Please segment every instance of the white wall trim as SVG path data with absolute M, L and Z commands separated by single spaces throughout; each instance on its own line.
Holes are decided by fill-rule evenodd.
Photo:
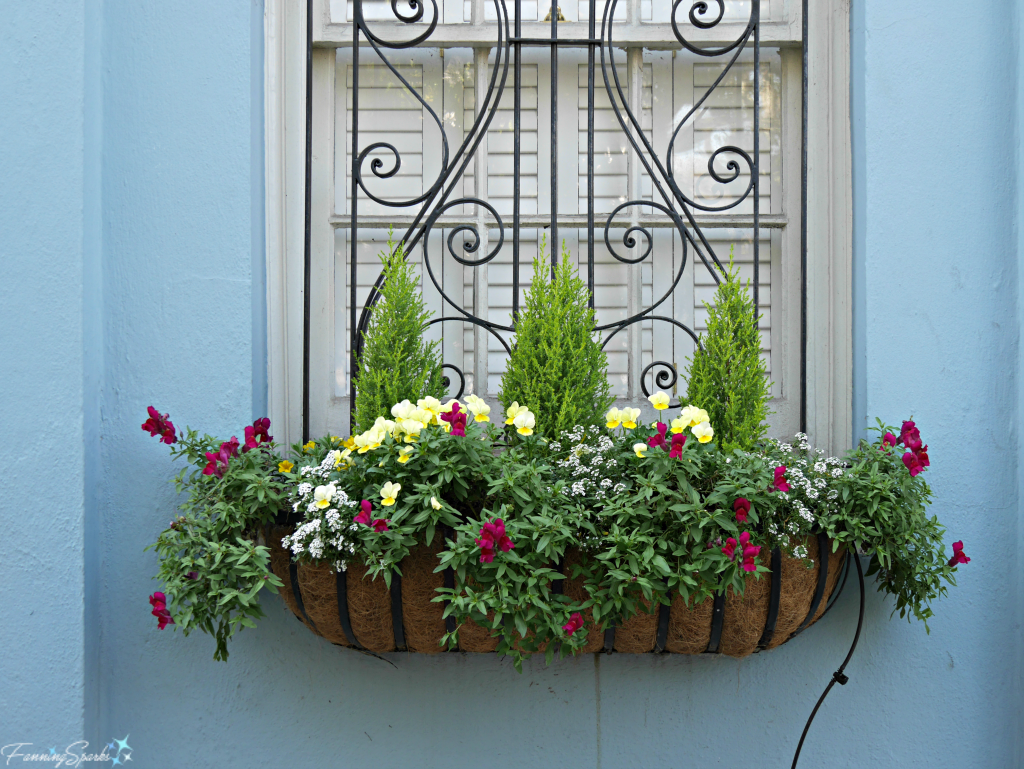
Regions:
M 849 84 L 850 80 L 849 0 L 811 0 L 808 21 L 808 133 L 807 272 L 807 431 L 815 445 L 839 454 L 850 447 L 852 435 L 852 176 Z

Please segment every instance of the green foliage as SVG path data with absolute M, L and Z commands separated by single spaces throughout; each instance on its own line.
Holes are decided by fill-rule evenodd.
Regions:
M 761 340 L 755 319 L 755 308 L 747 285 L 742 284 L 730 254 L 729 268 L 716 290 L 714 306 L 704 303 L 709 312 L 708 331 L 701 339 L 703 348 L 695 351 L 688 373 L 688 402 L 707 411 L 718 443 L 726 452 L 734 449 L 751 450 L 765 435 L 771 384 L 767 379 L 765 362 L 760 357 Z
M 363 347 L 358 362 L 356 409 L 356 432 L 366 431 L 379 416 L 389 415 L 390 406 L 405 399 L 414 402 L 427 396 L 443 398 L 445 393 L 438 342 L 425 342 L 422 335 L 432 314 L 425 307 L 413 265 L 406 261 L 402 243 L 395 245 L 389 232 L 388 249 L 380 255 L 384 276 L 380 300 L 373 309 L 363 340 Z
M 523 310 L 517 319 L 515 340 L 498 397 L 506 410 L 514 401 L 536 413 L 538 433 L 550 438 L 577 425 L 587 426 L 603 423 L 603 416 L 613 401 L 607 377 L 607 358 L 594 331 L 594 311 L 589 306 L 589 292 L 573 266 L 571 254 L 564 249 L 552 282 L 546 281 L 547 265 L 543 260 L 543 243 L 540 257 L 534 263 L 535 278 L 526 294 Z
M 286 479 L 276 472 L 277 460 L 269 446 L 248 450 L 230 459 L 222 478 L 200 472 L 206 461 L 204 452 L 217 450 L 218 443 L 208 435 L 200 438 L 196 432 L 190 429 L 172 448 L 172 455 L 192 462 L 175 477 L 175 490 L 186 495 L 179 515 L 151 546 L 161 559 L 157 579 L 161 580 L 175 628 L 187 635 L 196 628 L 216 638 L 215 660 L 227 661 L 227 641 L 243 627 L 255 627 L 255 621 L 264 615 L 258 597 L 264 587 L 274 593 L 283 583 L 271 572 L 269 549 L 257 543 L 259 527 L 272 521 L 287 499 Z
M 922 474 L 912 477 L 902 461 L 903 450 L 863 440 L 846 458 L 849 467 L 837 485 L 839 493 L 837 509 L 822 520 L 822 526 L 837 547 L 857 542 L 863 550 L 871 552 L 871 562 L 867 575 L 878 574 L 878 589 L 892 594 L 896 600 L 895 610 L 903 617 L 911 613 L 928 627 L 927 621 L 932 615 L 931 602 L 948 592 L 942 581 L 955 585 L 954 570 L 946 561 L 942 541 L 945 531 L 936 517 L 926 515 L 932 492 Z M 879 436 L 889 432 L 899 435 L 899 430 L 877 422 Z

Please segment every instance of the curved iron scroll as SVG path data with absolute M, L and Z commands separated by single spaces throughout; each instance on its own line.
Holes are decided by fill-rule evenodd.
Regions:
M 722 264 L 696 218 L 696 212 L 714 213 L 730 210 L 753 197 L 753 299 L 758 305 L 759 255 L 760 0 L 750 0 L 750 15 L 738 38 L 710 48 L 690 40 L 687 29 L 707 31 L 725 19 L 727 0 L 673 0 L 670 26 L 681 48 L 697 56 L 724 61 L 721 73 L 675 126 L 664 157 L 659 157 L 629 105 L 629 97 L 618 75 L 615 12 L 621 0 L 606 0 L 598 34 L 597 0 L 590 0 L 589 37 L 585 40 L 560 40 L 553 1 L 549 38 L 523 38 L 520 0 L 488 0 L 496 15 L 493 67 L 475 119 L 458 148 L 450 148 L 438 114 L 389 59 L 387 52 L 428 45 L 440 17 L 437 0 L 389 0 L 393 19 L 416 34 L 396 41 L 376 32 L 363 13 L 363 0 L 353 2 L 350 223 L 350 407 L 355 408 L 357 362 L 364 334 L 385 278 L 381 272 L 365 298 L 363 310 L 357 319 L 359 194 L 376 203 L 412 213 L 412 222 L 398 239 L 406 255 L 421 246 L 427 276 L 441 296 L 443 311 L 432 323 L 467 323 L 483 328 L 509 351 L 508 336 L 515 332 L 519 299 L 521 207 L 521 80 L 524 45 L 549 47 L 551 59 L 551 205 L 552 269 L 558 254 L 557 78 L 558 52 L 563 46 L 588 49 L 587 196 L 587 280 L 593 305 L 596 218 L 594 198 L 594 111 L 598 64 L 604 88 L 629 147 L 652 182 L 654 198 L 623 202 L 604 218 L 602 237 L 613 258 L 630 266 L 653 260 L 654 236 L 635 211 L 651 210 L 667 218 L 682 244 L 682 256 L 668 286 L 648 304 L 621 320 L 596 326 L 605 343 L 630 326 L 645 322 L 668 322 L 700 344 L 692 328 L 662 312 L 683 276 L 688 260 L 708 271 L 717 284 Z M 400 150 L 384 141 L 362 142 L 359 126 L 359 50 L 367 44 L 438 129 L 440 172 L 421 194 L 399 199 L 374 192 L 365 184 L 371 175 L 378 184 L 393 179 L 403 163 Z M 714 206 L 685 195 L 675 176 L 672 159 L 680 128 L 693 120 L 732 69 L 747 46 L 753 49 L 754 68 L 753 153 L 733 145 L 716 148 L 708 160 L 708 176 L 720 185 L 742 184 L 729 204 Z M 444 213 L 458 207 L 476 208 L 475 223 L 462 222 L 448 229 L 440 244 L 458 264 L 474 269 L 492 261 L 506 248 L 512 249 L 512 323 L 501 324 L 478 316 L 446 291 L 431 260 L 436 239 L 429 238 Z M 507 223 L 485 199 L 452 195 L 493 121 L 512 70 L 513 76 L 513 213 Z M 656 388 L 671 389 L 680 377 L 674 362 L 656 360 L 642 370 L 639 386 L 645 396 L 651 392 L 646 379 Z M 457 375 L 461 397 L 467 380 L 460 367 L 445 362 L 445 368 Z M 479 227 L 497 231 L 496 243 L 486 243 Z

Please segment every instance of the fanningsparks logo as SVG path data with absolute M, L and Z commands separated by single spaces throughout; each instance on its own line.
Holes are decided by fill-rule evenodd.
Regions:
M 128 742 L 129 734 L 122 739 L 114 739 L 107 743 L 99 753 L 88 752 L 89 743 L 83 740 L 75 742 L 62 749 L 55 746 L 37 752 L 32 743 L 11 743 L 0 748 L 0 758 L 4 758 L 6 767 L 24 762 L 51 764 L 55 767 L 78 767 L 85 763 L 110 762 L 111 766 L 123 765 L 132 760 L 132 749 Z

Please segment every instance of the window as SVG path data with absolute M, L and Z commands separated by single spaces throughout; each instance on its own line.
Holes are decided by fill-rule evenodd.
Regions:
M 309 415 L 311 433 L 348 431 L 352 253 L 356 253 L 356 317 L 375 279 L 389 224 L 399 236 L 414 222 L 422 207 L 386 205 L 424 195 L 442 170 L 442 129 L 453 156 L 483 108 L 495 66 L 502 67 L 494 0 L 438 0 L 438 25 L 420 47 L 383 50 L 394 71 L 361 38 L 357 92 L 351 40 L 354 6 L 347 0 L 314 1 L 312 226 Z M 802 24 L 797 0 L 760 0 L 759 291 L 763 353 L 773 382 L 773 433 L 790 434 L 801 427 L 801 395 L 808 429 L 822 446 L 838 446 L 849 440 L 849 180 L 845 10 L 840 0 L 819 3 L 809 18 L 811 97 L 808 107 L 808 223 L 806 379 L 801 376 Z M 725 70 L 729 57 L 704 58 L 684 49 L 673 34 L 668 0 L 629 0 L 614 7 L 615 68 L 627 103 L 659 159 L 665 159 L 677 126 L 670 162 L 681 193 L 708 207 L 722 209 L 738 200 L 751 181 L 745 162 L 730 182 L 729 152 L 715 156 L 716 180 L 707 167 L 716 150 L 731 145 L 754 152 L 754 55 L 748 45 L 709 96 L 684 123 L 683 119 Z M 631 249 L 622 240 L 633 225 L 650 232 L 651 255 L 634 265 L 616 258 L 604 241 L 605 220 L 629 200 L 664 202 L 614 114 L 597 49 L 594 84 L 594 299 L 599 325 L 623 320 L 665 295 L 658 311 L 701 333 L 715 281 L 666 216 L 653 206 L 632 206 L 619 210 L 609 226 L 609 242 L 618 256 L 637 260 L 649 244 L 641 233 Z M 268 1 L 268 241 L 271 409 L 294 441 L 301 430 L 303 195 L 305 104 L 305 16 L 282 1 Z M 419 266 L 425 298 L 436 317 L 457 318 L 457 308 L 500 325 L 510 325 L 513 307 L 513 68 L 510 64 L 504 90 L 488 129 L 448 199 L 482 198 L 494 211 L 470 204 L 450 205 L 409 257 Z M 552 119 L 550 47 L 523 46 L 521 69 L 519 287 L 522 293 L 533 278 L 531 263 L 551 225 L 552 125 L 556 147 L 558 235 L 587 278 L 588 48 L 558 48 L 556 121 Z M 613 391 L 621 403 L 639 403 L 666 361 L 683 374 L 694 344 L 688 334 L 670 323 L 648 320 L 617 332 L 607 345 Z M 451 320 L 430 327 L 448 362 L 463 371 L 466 388 L 494 402 L 507 356 L 499 341 L 479 326 Z M 732 251 L 744 277 L 753 278 L 753 194 L 731 209 L 694 212 L 709 246 L 724 263 Z M 676 11 L 681 32 L 701 46 L 740 38 L 751 12 L 751 0 L 724 0 L 721 23 L 705 31 L 685 23 L 686 2 Z M 373 32 L 386 40 L 401 40 L 426 31 L 434 6 L 423 5 L 423 20 L 396 24 L 390 2 L 363 0 L 363 14 Z M 359 151 L 386 141 L 400 156 L 381 146 L 363 160 L 355 249 L 350 241 L 353 104 L 358 96 Z M 558 38 L 588 39 L 590 3 L 561 5 Z M 549 3 L 521 0 L 523 38 L 550 37 Z M 491 262 L 466 266 L 495 248 L 500 238 L 496 216 L 502 220 L 504 241 Z M 475 225 L 482 238 L 477 251 L 464 250 L 473 237 L 462 225 Z M 595 2 L 598 34 L 605 0 Z M 682 375 L 672 389 L 686 392 Z

